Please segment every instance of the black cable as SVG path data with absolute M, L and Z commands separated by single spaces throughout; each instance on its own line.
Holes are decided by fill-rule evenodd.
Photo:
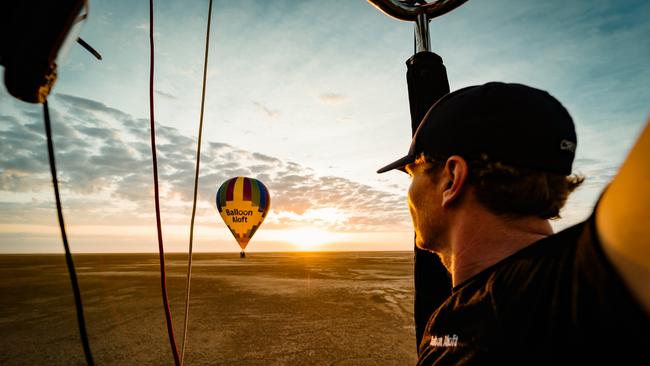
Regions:
M 43 104 L 45 128 L 47 140 L 48 155 L 54 190 L 59 225 L 62 239 L 65 251 L 65 256 L 70 278 L 74 296 L 76 312 L 80 335 L 87 364 L 90 366 L 94 364 L 86 329 L 82 301 L 73 260 L 70 251 L 67 238 L 59 192 L 55 160 L 50 121 L 49 110 L 47 100 Z
M 202 94 L 200 114 L 200 119 L 198 135 L 198 140 L 196 158 L 196 163 L 194 183 L 193 203 L 190 228 L 189 247 L 188 264 L 186 290 L 184 327 L 183 336 L 181 344 L 181 363 L 183 363 L 186 349 L 186 343 L 188 327 L 190 294 L 192 259 L 193 239 L 194 225 L 195 219 L 197 200 L 198 185 L 200 166 L 200 159 L 202 135 L 205 96 L 207 73 L 209 42 L 211 19 L 212 0 L 210 0 L 209 5 L 205 47 L 204 64 L 202 87 Z
M 97 51 L 90 45 L 81 38 L 78 38 L 77 41 L 78 45 L 79 44 L 85 49 L 89 52 L 95 57 L 99 60 L 102 60 L 102 58 L 101 54 Z
M 150 86 L 149 92 L 150 108 L 150 125 L 153 169 L 154 189 L 154 194 L 156 217 L 157 233 L 159 248 L 160 270 L 162 295 L 169 340 L 176 366 L 180 366 L 181 363 L 174 335 L 172 317 L 167 292 L 164 250 L 160 212 L 158 174 L 156 149 L 155 134 L 154 103 L 154 47 L 153 16 L 153 0 L 149 0 L 150 7 L 149 11 L 150 19 Z

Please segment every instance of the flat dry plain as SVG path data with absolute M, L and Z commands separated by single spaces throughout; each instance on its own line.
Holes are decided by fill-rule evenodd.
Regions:
M 362 253 L 250 253 L 246 259 L 240 259 L 238 253 L 196 254 L 193 262 L 191 303 L 185 365 L 408 365 L 417 362 L 413 321 L 412 252 L 367 252 Z M 83 298 L 92 351 L 97 365 L 173 365 L 164 321 L 157 254 L 93 255 L 74 255 Z M 79 338 L 70 283 L 63 255 L 1 255 L 0 261 L 0 365 L 80 365 L 85 363 Z M 168 282 L 177 343 L 182 337 L 187 255 L 167 254 Z

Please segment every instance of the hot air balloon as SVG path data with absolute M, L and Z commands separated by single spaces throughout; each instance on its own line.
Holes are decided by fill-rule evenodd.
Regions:
M 267 213 L 270 206 L 270 196 L 268 190 L 263 183 L 256 179 L 241 176 L 229 179 L 222 184 L 218 190 L 216 196 L 216 202 L 217 208 L 221 216 L 242 249 L 240 256 L 245 258 L 245 249 L 250 240 L 262 223 Z

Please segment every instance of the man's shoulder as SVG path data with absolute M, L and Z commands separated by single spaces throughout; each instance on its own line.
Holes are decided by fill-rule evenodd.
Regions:
M 518 285 L 528 284 L 538 276 L 542 277 L 542 280 L 548 280 L 549 276 L 556 276 L 569 275 L 576 262 L 576 258 L 578 254 L 578 245 L 588 226 L 588 220 L 579 223 L 531 244 L 496 264 L 489 282 L 507 284 L 512 283 L 521 289 Z
M 504 265 L 508 265 L 510 261 L 514 262 L 523 261 L 527 261 L 532 259 L 537 260 L 547 257 L 555 257 L 563 254 L 568 255 L 573 252 L 575 252 L 575 248 L 588 225 L 588 219 L 540 240 L 529 245 L 502 261 Z
M 547 280 L 549 276 L 567 274 L 575 262 L 578 244 L 588 225 L 588 221 L 583 221 L 559 232 L 537 241 L 516 252 L 482 271 L 464 283 L 455 288 L 452 297 L 474 296 L 474 292 L 492 293 L 493 289 L 506 290 L 510 288 L 519 291 L 530 289 L 526 285 L 538 277 L 542 277 L 542 280 Z
M 580 223 L 532 244 L 475 276 L 464 284 L 455 288 L 448 300 L 439 307 L 430 319 L 420 350 L 421 357 L 420 364 L 430 364 L 431 360 L 449 360 L 449 365 L 468 357 L 483 364 L 504 358 L 514 360 L 530 359 L 528 355 L 536 355 L 542 363 L 551 364 L 561 359 L 562 353 L 586 358 L 603 336 L 617 334 L 643 335 L 625 341 L 637 345 L 650 341 L 647 331 L 650 327 L 649 321 L 625 289 L 604 256 L 594 232 L 592 218 Z M 446 337 L 456 341 L 453 347 L 444 347 Z M 623 346 L 622 339 L 611 340 L 612 346 Z M 643 359 L 648 358 L 648 352 L 640 352 Z
M 578 242 L 583 234 L 587 222 L 582 222 L 536 242 L 535 242 L 479 273 L 464 283 L 454 288 L 450 297 L 434 313 L 430 320 L 427 328 L 445 329 L 448 325 L 452 327 L 469 324 L 479 324 L 483 333 L 488 332 L 491 336 L 484 338 L 496 341 L 502 336 L 502 329 L 533 318 L 547 321 L 563 309 L 570 309 L 565 306 L 553 307 L 552 305 L 566 304 L 571 301 L 573 282 L 571 278 L 575 273 L 575 265 Z M 470 334 L 478 334 L 477 329 L 464 329 Z

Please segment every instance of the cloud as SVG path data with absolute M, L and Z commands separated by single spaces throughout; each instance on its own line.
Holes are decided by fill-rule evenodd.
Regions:
M 347 99 L 348 98 L 340 94 L 330 93 L 325 93 L 327 94 L 322 94 L 319 96 L 319 100 L 323 103 L 327 105 L 337 105 L 342 103 L 346 101 Z
M 278 159 L 273 157 L 258 153 L 253 153 L 252 155 L 255 159 L 266 162 L 276 164 L 282 162 Z
M 74 113 L 84 113 L 84 114 L 88 111 L 102 112 L 110 114 L 117 118 L 124 118 L 128 116 L 127 114 L 117 109 L 108 107 L 104 104 L 96 101 L 74 96 L 61 93 L 57 93 L 56 96 L 57 100 L 63 101 L 67 104 L 69 112 Z
M 148 223 L 153 214 L 153 182 L 148 120 L 138 118 L 94 100 L 59 94 L 52 103 L 53 126 L 56 155 L 64 205 L 67 215 L 72 215 L 74 222 L 120 224 Z M 368 231 L 400 227 L 405 230 L 410 223 L 404 195 L 385 192 L 342 177 L 321 175 L 298 163 L 284 160 L 258 152 L 243 150 L 222 142 L 208 142 L 203 145 L 198 197 L 199 222 L 213 222 L 216 214 L 213 201 L 216 190 L 226 179 L 240 175 L 258 178 L 266 184 L 272 196 L 272 208 L 265 226 L 271 228 L 287 228 L 308 225 L 339 231 Z M 41 117 L 17 104 L 16 116 L 3 115 L 0 139 L 0 182 L 2 218 L 5 223 L 45 220 L 52 214 L 51 187 Z M 156 131 L 162 208 L 166 223 L 185 225 L 190 214 L 194 180 L 196 139 L 181 134 L 177 129 L 158 124 Z
M 178 98 L 174 95 L 166 92 L 164 92 L 160 90 L 155 90 L 155 92 L 156 94 L 169 99 L 175 100 Z
M 273 110 L 257 101 L 252 102 L 258 109 L 261 112 L 270 118 L 275 119 L 276 119 L 280 116 L 280 112 L 276 110 Z
M 134 28 L 139 32 L 146 33 L 144 34 L 149 34 L 150 30 L 150 25 L 148 21 L 145 21 L 141 23 L 136 24 Z M 160 36 L 160 32 L 158 30 L 154 29 L 154 38 L 158 40 Z
M 336 122 L 341 123 L 350 123 L 354 121 L 352 118 L 346 117 L 339 117 L 335 119 Z

